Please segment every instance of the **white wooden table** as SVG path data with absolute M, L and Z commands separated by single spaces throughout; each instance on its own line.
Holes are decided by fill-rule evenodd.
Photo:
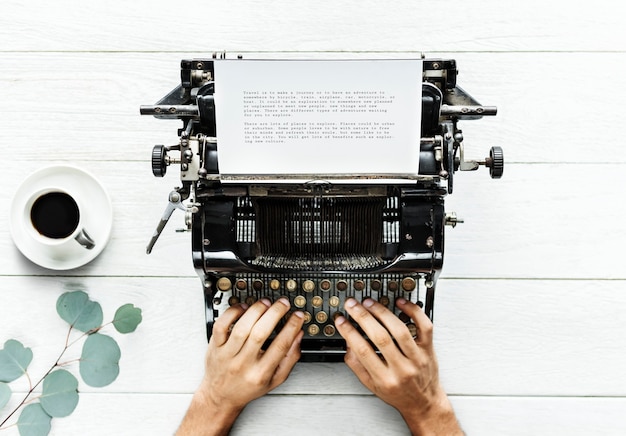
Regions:
M 4 0 L 0 5 L 0 142 L 3 152 L 0 199 L 5 206 L 0 221 L 0 343 L 14 337 L 33 349 L 32 377 L 42 374 L 61 349 L 66 328 L 55 312 L 56 298 L 68 289 L 85 289 L 110 317 L 117 306 L 130 301 L 144 310 L 144 320 L 136 333 L 118 339 L 122 350 L 121 375 L 112 385 L 98 390 L 80 383 L 80 404 L 70 417 L 53 420 L 52 435 L 173 434 L 202 375 L 205 342 L 202 288 L 191 266 L 189 235 L 172 232 L 183 220 L 176 214 L 150 257 L 143 253 L 177 177 L 172 170 L 164 180 L 152 178 L 149 160 L 152 145 L 176 140 L 177 124 L 139 116 L 139 105 L 153 103 L 177 84 L 180 58 L 209 56 L 213 51 L 279 57 L 420 56 L 456 58 L 460 69 L 459 84 L 484 104 L 499 106 L 498 117 L 462 123 L 470 156 L 481 159 L 491 145 L 503 145 L 507 164 L 501 181 L 491 181 L 485 171 L 459 174 L 446 207 L 465 219 L 465 223 L 447 232 L 446 257 L 435 303 L 436 343 L 443 382 L 468 435 L 553 435 L 624 434 L 626 401 L 626 270 L 622 253 L 626 240 L 624 193 L 626 182 L 626 146 L 621 124 L 626 85 L 626 35 L 622 26 L 625 6 L 609 0 L 591 2 L 413 1 L 223 1 L 188 3 L 166 1 Z M 8 203 L 22 180 L 33 171 L 55 163 L 71 163 L 94 173 L 106 187 L 114 204 L 113 235 L 105 251 L 89 265 L 67 272 L 49 271 L 29 263 L 13 245 L 8 229 Z M 300 363 L 286 383 L 271 394 L 250 404 L 234 427 L 233 434 L 316 435 L 326 432 L 337 434 L 408 434 L 398 414 L 365 390 L 343 364 Z M 12 384 L 13 389 L 24 393 L 26 382 Z

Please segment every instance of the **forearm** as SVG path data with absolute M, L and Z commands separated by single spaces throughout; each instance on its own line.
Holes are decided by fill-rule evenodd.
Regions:
M 400 411 L 402 416 L 410 430 L 413 436 L 431 436 L 439 435 L 452 436 L 464 434 L 456 418 L 452 406 L 447 397 L 443 394 L 437 401 L 424 410 L 418 410 L 408 409 Z
M 205 397 L 203 392 L 200 390 L 194 394 L 189 408 L 175 436 L 222 436 L 227 435 L 242 410 L 224 408 L 214 404 Z

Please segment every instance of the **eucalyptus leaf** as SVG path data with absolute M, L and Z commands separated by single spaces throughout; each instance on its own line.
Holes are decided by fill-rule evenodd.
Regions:
M 121 355 L 120 349 L 116 341 L 112 337 L 97 333 L 88 337 L 84 343 L 80 360 L 79 371 L 84 382 L 90 386 L 95 387 L 103 387 L 113 382 L 117 377 L 119 373 L 119 362 Z
M 102 326 L 103 316 L 102 309 L 99 303 L 90 300 L 87 294 L 82 291 L 73 291 L 62 294 L 57 301 L 57 311 L 61 318 L 80 331 L 87 332 Z
M 5 342 L 4 347 L 0 352 L 0 382 L 11 382 L 18 378 L 24 374 L 33 357 L 32 349 L 24 347 L 22 343 L 16 340 L 10 339 Z
M 43 390 L 40 399 L 41 405 L 46 413 L 52 417 L 65 417 L 72 413 L 76 407 L 79 399 L 78 392 L 78 381 L 70 372 L 62 369 L 49 373 L 43 381 Z
M 134 332 L 142 320 L 142 312 L 140 308 L 136 308 L 134 305 L 129 303 L 122 306 L 116 311 L 113 322 L 115 329 L 119 332 L 124 334 Z
M 7 383 L 0 383 L 0 410 L 7 404 L 11 396 L 11 390 Z
M 19 432 L 21 436 L 44 436 L 49 434 L 51 427 L 51 418 L 44 410 L 39 403 L 34 403 L 26 406 L 22 411 L 18 420 L 17 425 Z

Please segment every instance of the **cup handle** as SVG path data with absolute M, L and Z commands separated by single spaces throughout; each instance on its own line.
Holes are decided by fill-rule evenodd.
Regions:
M 91 237 L 88 234 L 85 229 L 81 229 L 79 233 L 76 235 L 75 240 L 84 247 L 89 250 L 93 249 L 95 247 L 95 243 Z

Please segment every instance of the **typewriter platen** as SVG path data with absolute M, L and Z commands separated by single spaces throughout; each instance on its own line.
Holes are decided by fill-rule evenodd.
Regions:
M 294 310 L 302 310 L 305 314 L 302 360 L 342 360 L 345 344 L 333 325 L 334 318 L 343 312 L 344 301 L 351 296 L 361 301 L 370 296 L 396 313 L 412 330 L 412 322 L 395 308 L 395 298 L 403 297 L 421 305 L 432 320 L 436 281 L 443 264 L 445 227 L 462 221 L 444 209 L 444 197 L 453 191 L 454 174 L 458 170 L 475 170 L 484 164 L 492 178 L 501 178 L 503 171 L 503 154 L 501 148 L 493 146 L 484 161 L 467 160 L 464 154 L 463 135 L 457 122 L 496 114 L 496 107 L 481 105 L 457 85 L 457 62 L 447 59 L 423 59 L 419 172 L 407 182 L 379 181 L 372 183 L 365 174 L 337 184 L 323 176 L 304 182 L 260 177 L 253 181 L 222 180 L 219 169 L 219 128 L 216 124 L 215 88 L 219 86 L 220 78 L 215 75 L 214 63 L 222 61 L 215 56 L 210 59 L 194 59 L 181 61 L 181 84 L 154 105 L 141 107 L 141 114 L 183 121 L 178 144 L 170 146 L 156 145 L 152 152 L 152 172 L 157 177 L 164 176 L 169 165 L 179 165 L 181 185 L 169 194 L 168 206 L 147 249 L 149 254 L 174 210 L 184 210 L 187 229 L 191 231 L 193 264 L 202 281 L 206 305 L 207 334 L 210 338 L 214 320 L 231 305 L 240 302 L 252 303 L 263 297 L 275 300 L 282 296 L 288 297 Z

